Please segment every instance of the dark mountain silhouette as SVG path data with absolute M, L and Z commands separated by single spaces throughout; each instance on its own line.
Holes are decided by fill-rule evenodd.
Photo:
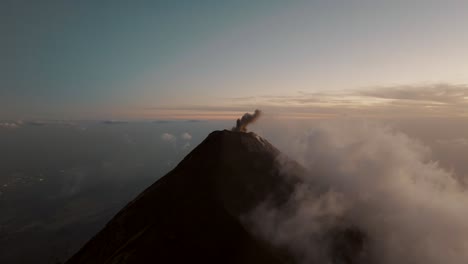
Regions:
M 225 130 L 212 132 L 204 141 L 182 160 L 178 166 L 143 192 L 118 213 L 106 226 L 66 263 L 70 264 L 81 263 L 259 263 L 293 263 L 286 250 L 275 248 L 266 241 L 262 241 L 252 235 L 239 218 L 248 213 L 261 202 L 267 199 L 279 204 L 285 202 L 292 191 L 299 174 L 306 172 L 299 164 L 286 158 L 282 158 L 282 166 L 288 166 L 288 175 L 283 175 L 277 163 L 280 152 L 268 142 L 253 133 L 235 132 Z M 337 247 L 337 256 L 341 259 L 336 263 L 354 263 L 348 251 L 358 251 L 361 242 L 359 233 L 346 231 L 333 236 L 338 238 Z

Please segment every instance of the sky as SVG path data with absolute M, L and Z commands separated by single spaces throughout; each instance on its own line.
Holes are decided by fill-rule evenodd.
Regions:
M 451 0 L 445 1 L 418 0 L 410 1 L 262 1 L 111 1 L 7 1 L 0 2 L 0 106 L 0 120 L 55 119 L 227 119 L 258 107 L 287 117 L 302 118 L 327 118 L 332 116 L 353 115 L 406 116 L 411 113 L 417 116 L 466 117 L 468 93 L 468 30 L 468 2 Z
M 372 176 L 376 175 L 392 183 L 402 175 L 421 180 L 427 174 L 415 172 L 414 167 L 440 172 L 468 187 L 468 122 L 468 0 L 394 0 L 235 0 L 100 1 L 0 0 L 0 216 L 0 262 L 56 263 L 56 258 L 64 260 L 101 228 L 118 210 L 150 184 L 170 170 L 214 129 L 232 128 L 239 117 L 258 108 L 263 111 L 262 118 L 249 129 L 268 140 L 285 153 L 308 166 L 334 164 L 325 168 L 325 172 L 346 166 L 348 161 L 373 167 L 356 166 L 351 174 L 358 180 L 342 193 L 364 190 L 357 183 L 374 183 Z M 458 226 L 461 231 L 468 230 L 462 208 L 434 226 L 422 225 L 413 241 L 419 242 L 427 230 L 442 230 L 433 241 L 444 241 L 444 246 L 461 245 L 467 232 L 445 232 L 447 227 Z M 454 202 L 450 193 L 441 193 L 442 203 L 432 203 L 435 191 L 429 186 L 419 189 L 408 183 L 408 194 L 418 193 L 431 214 L 421 214 L 417 223 L 438 218 L 441 209 L 467 205 L 466 192 Z M 372 204 L 371 216 L 391 207 Z M 347 179 L 334 171 L 329 178 L 340 184 Z M 367 214 L 360 214 L 364 222 L 372 224 Z M 314 163 L 309 159 L 323 156 L 322 162 Z M 451 263 L 467 263 L 464 249 L 461 261 Z M 390 198 L 405 192 L 388 193 Z M 400 227 L 396 234 L 405 237 Z M 40 250 L 37 243 L 46 243 Z M 429 161 L 421 160 L 427 153 Z M 452 252 L 444 247 L 442 253 Z M 421 263 L 430 263 L 421 257 Z

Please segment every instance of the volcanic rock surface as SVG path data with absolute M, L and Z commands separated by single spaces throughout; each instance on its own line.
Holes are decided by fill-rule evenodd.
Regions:
M 265 140 L 253 133 L 235 132 L 225 130 L 212 132 L 205 140 L 181 161 L 177 167 L 149 187 L 119 212 L 112 220 L 66 263 L 70 264 L 81 263 L 251 263 L 259 264 L 294 263 L 287 251 L 279 250 L 268 242 L 254 236 L 240 219 L 265 200 L 280 204 L 286 202 L 305 169 L 297 163 L 284 157 L 277 149 Z M 354 263 L 345 250 L 346 258 L 340 258 L 336 263 Z M 338 242 L 346 245 L 339 248 L 349 249 L 346 237 Z M 282 171 L 286 165 L 288 176 Z M 277 163 L 281 160 L 281 166 Z

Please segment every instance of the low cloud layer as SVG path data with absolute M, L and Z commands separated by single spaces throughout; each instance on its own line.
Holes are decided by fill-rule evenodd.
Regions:
M 102 124 L 111 125 L 127 124 L 128 122 L 129 121 L 119 120 L 105 120 L 101 122 Z
M 12 129 L 19 128 L 21 124 L 20 124 L 16 122 L 0 122 L 0 129 Z
M 365 123 L 353 124 L 344 122 L 323 124 L 291 139 L 291 148 L 284 151 L 304 165 L 310 173 L 303 177 L 303 183 L 297 185 L 288 203 L 280 208 L 274 207 L 266 201 L 253 212 L 251 217 L 256 224 L 255 228 L 262 237 L 278 245 L 289 248 L 299 263 L 330 263 L 331 259 L 327 252 L 330 245 L 321 239 L 325 232 L 341 226 L 355 226 L 366 234 L 368 243 L 364 253 L 360 256 L 362 263 L 392 264 L 396 263 L 409 264 L 468 263 L 468 193 L 459 183 L 452 173 L 440 168 L 437 162 L 431 160 L 431 152 L 429 148 L 403 134 L 384 127 Z

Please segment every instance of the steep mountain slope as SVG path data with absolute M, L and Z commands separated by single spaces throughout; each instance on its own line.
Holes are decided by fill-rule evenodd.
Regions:
M 239 221 L 262 202 L 267 201 L 271 205 L 280 207 L 288 202 L 305 169 L 295 162 L 282 155 L 275 147 L 254 133 L 236 132 L 224 130 L 212 132 L 203 142 L 181 161 L 177 167 L 152 185 L 124 208 L 93 238 L 67 262 L 68 264 L 83 263 L 249 263 L 298 263 L 288 247 L 279 247 L 253 236 L 249 230 L 248 223 Z M 348 264 L 361 263 L 359 256 L 365 244 L 365 235 L 354 227 L 344 225 L 324 233 L 324 241 L 328 241 L 324 248 L 332 261 L 337 264 Z M 326 190 L 327 186 L 316 186 L 318 192 Z
M 292 191 L 292 184 L 285 181 L 296 177 L 282 175 L 275 163 L 280 152 L 266 141 L 252 133 L 225 131 L 214 131 L 172 171 L 152 185 L 124 208 L 93 238 L 66 263 L 191 263 L 195 262 L 214 263 L 282 263 L 265 244 L 256 240 L 239 221 L 239 217 L 248 212 L 260 202 L 268 198 L 280 203 L 288 198 L 288 194 Z M 296 162 L 288 161 L 288 165 L 297 173 L 304 171 Z

